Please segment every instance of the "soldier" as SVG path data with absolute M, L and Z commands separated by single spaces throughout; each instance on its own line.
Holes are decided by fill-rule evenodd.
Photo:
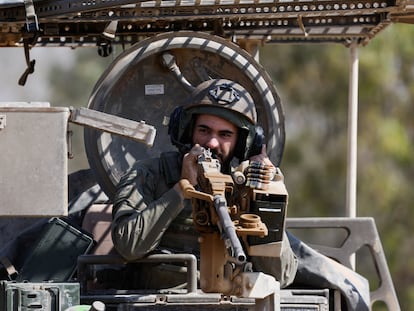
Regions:
M 197 187 L 197 159 L 205 147 L 209 148 L 220 163 L 222 173 L 230 174 L 235 165 L 244 160 L 257 161 L 275 169 L 267 155 L 265 146 L 261 147 L 258 155 L 251 152 L 261 140 L 254 103 L 249 93 L 241 85 L 228 80 L 218 79 L 206 81 L 197 86 L 187 104 L 176 109 L 170 119 L 169 132 L 172 143 L 178 147 L 179 152 L 168 152 L 161 154 L 160 158 L 149 159 L 140 161 L 120 180 L 114 200 L 112 230 L 112 238 L 116 249 L 127 261 L 141 258 L 152 252 L 179 252 L 199 254 L 199 247 L 191 216 L 191 200 L 185 200 L 179 181 L 186 178 L 193 186 Z M 301 284 L 322 287 L 338 288 L 348 297 L 347 301 L 349 310 L 369 310 L 369 291 L 367 282 L 352 271 L 317 253 L 290 234 L 284 234 L 280 257 L 262 257 L 252 260 L 254 269 L 274 276 L 284 288 L 297 279 Z M 157 280 L 156 272 L 142 271 L 147 284 Z M 351 277 L 338 277 L 338 266 L 350 273 Z

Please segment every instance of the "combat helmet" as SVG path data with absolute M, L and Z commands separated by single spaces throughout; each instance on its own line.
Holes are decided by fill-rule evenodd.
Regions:
M 186 104 L 177 108 L 171 116 L 169 126 L 169 133 L 173 144 L 178 147 L 180 151 L 185 152 L 191 145 L 191 136 L 196 114 L 208 114 L 218 116 L 231 122 L 239 128 L 239 135 L 234 155 L 237 158 L 241 161 L 249 157 L 254 146 L 257 142 L 258 134 L 260 135 L 260 146 L 263 141 L 263 130 L 256 125 L 257 117 L 255 106 L 253 99 L 246 89 L 236 82 L 225 79 L 212 79 L 201 83 L 195 88 Z

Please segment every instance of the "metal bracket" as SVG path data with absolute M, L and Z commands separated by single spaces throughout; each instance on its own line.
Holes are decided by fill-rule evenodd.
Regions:
M 358 217 L 354 218 L 342 217 L 330 217 L 314 218 L 288 218 L 286 221 L 287 230 L 296 229 L 321 229 L 325 228 L 338 229 L 345 229 L 349 235 L 340 247 L 334 247 L 322 245 L 313 245 L 309 243 L 307 244 L 323 254 L 336 260 L 346 266 L 352 269 L 351 256 L 364 246 L 368 246 L 370 250 L 376 268 L 380 283 L 379 287 L 371 291 L 371 305 L 378 301 L 382 301 L 387 305 L 388 310 L 399 311 L 401 310 L 388 267 L 378 232 L 373 218 L 369 217 Z
M 6 126 L 6 115 L 0 115 L 0 130 L 4 129 Z
M 145 143 L 147 146 L 152 147 L 156 134 L 156 129 L 152 126 L 147 124 L 143 121 L 138 122 L 102 112 L 96 110 L 84 108 L 71 108 L 71 113 L 69 121 L 73 123 L 86 126 L 107 132 L 136 140 L 136 141 Z
M 34 32 L 39 31 L 39 27 L 37 15 L 36 15 L 33 2 L 32 0 L 24 0 L 25 7 L 26 13 L 26 23 L 27 31 L 30 32 Z

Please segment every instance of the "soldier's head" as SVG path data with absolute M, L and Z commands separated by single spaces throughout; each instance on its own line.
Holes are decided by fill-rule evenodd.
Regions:
M 175 110 L 170 120 L 169 131 L 172 143 L 184 152 L 191 146 L 196 143 L 213 151 L 222 162 L 230 161 L 234 156 L 240 161 L 247 158 L 252 147 L 252 143 L 257 133 L 257 117 L 254 102 L 251 96 L 244 87 L 237 83 L 226 79 L 216 79 L 203 82 L 196 87 L 186 105 L 180 107 Z

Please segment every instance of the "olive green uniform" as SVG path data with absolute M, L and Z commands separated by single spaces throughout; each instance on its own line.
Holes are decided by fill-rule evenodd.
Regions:
M 190 201 L 182 199 L 181 195 L 171 187 L 178 181 L 172 176 L 177 174 L 171 171 L 172 164 L 167 165 L 164 159 L 156 158 L 143 161 L 134 166 L 130 172 L 121 179 L 114 201 L 112 231 L 113 242 L 118 252 L 125 258 L 129 260 L 138 259 L 160 248 L 169 248 L 177 252 L 187 252 L 192 253 L 198 249 L 197 235 L 193 227 L 191 217 L 191 206 Z

